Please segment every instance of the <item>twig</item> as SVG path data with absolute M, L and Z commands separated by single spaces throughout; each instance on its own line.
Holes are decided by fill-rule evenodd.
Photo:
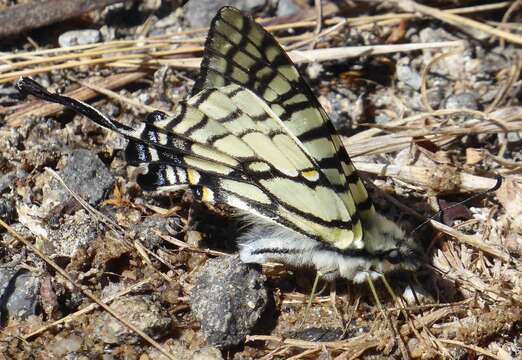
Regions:
M 368 162 L 353 161 L 355 166 L 359 170 L 381 176 L 385 176 L 397 178 L 410 183 L 434 190 L 438 193 L 451 191 L 472 192 L 478 192 L 488 190 L 495 186 L 498 180 L 460 172 L 455 168 L 447 166 L 430 168 L 426 167 L 368 163 Z M 451 172 L 451 180 L 447 177 Z

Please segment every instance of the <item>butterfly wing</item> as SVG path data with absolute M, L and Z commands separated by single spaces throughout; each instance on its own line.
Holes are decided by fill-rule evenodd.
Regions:
M 272 36 L 251 18 L 244 15 L 233 7 L 223 7 L 213 20 L 206 43 L 200 77 L 195 86 L 193 94 L 206 87 L 218 87 L 233 83 L 246 87 L 267 103 L 272 110 L 283 122 L 286 128 L 296 137 L 313 159 L 333 187 L 344 199 L 351 215 L 357 238 L 362 238 L 362 226 L 357 226 L 360 218 L 371 216 L 373 212 L 373 206 L 365 188 L 340 140 L 326 114 L 286 53 Z M 357 206 L 354 211 L 349 204 L 353 200 Z
M 289 58 L 272 36 L 250 18 L 243 15 L 236 9 L 224 7 L 213 20 L 206 44 L 201 74 L 191 98 L 177 107 L 174 116 L 168 117 L 160 112 L 151 113 L 138 128 L 133 129 L 109 118 L 87 104 L 55 94 L 48 93 L 25 78 L 18 84 L 27 90 L 33 86 L 32 94 L 48 100 L 61 103 L 87 116 L 102 126 L 118 132 L 130 140 L 125 152 L 128 163 L 145 168 L 137 181 L 144 189 L 191 187 L 196 197 L 209 203 L 224 203 L 292 229 L 338 249 L 361 248 L 363 235 L 361 216 L 373 209 L 365 189 L 327 116 Z

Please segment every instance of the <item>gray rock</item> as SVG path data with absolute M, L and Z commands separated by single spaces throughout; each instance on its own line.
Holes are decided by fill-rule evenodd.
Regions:
M 419 31 L 420 42 L 424 43 L 449 41 L 456 40 L 456 37 L 446 31 L 442 28 L 432 29 L 434 28 L 426 27 Z
M 266 6 L 266 0 L 199 0 L 197 1 L 190 1 L 184 6 L 185 14 L 185 18 L 190 27 L 194 28 L 207 27 L 209 26 L 212 19 L 220 8 L 227 5 L 235 7 L 242 11 L 249 12 L 256 8 L 260 8 Z
M 413 69 L 408 65 L 404 64 L 402 65 L 398 65 L 396 71 L 397 76 L 398 80 L 402 82 L 411 88 L 415 90 L 419 90 L 421 86 L 421 77 L 418 72 Z
M 478 110 L 479 107 L 476 96 L 473 93 L 466 92 L 448 97 L 445 101 L 445 108 L 448 109 L 462 109 L 462 108 L 474 110 Z
M 522 132 L 508 132 L 506 136 L 508 142 L 515 143 L 522 142 Z
M 9 198 L 4 197 L 0 197 L 0 219 L 9 224 L 13 222 L 16 217 L 16 205 L 14 200 Z
M 90 204 L 95 205 L 101 201 L 112 187 L 115 181 L 113 176 L 102 161 L 94 154 L 87 150 L 81 149 L 79 150 L 74 150 L 69 157 L 65 166 L 59 174 L 67 186 Z M 58 198 L 61 203 L 72 200 L 72 197 L 66 189 L 53 178 L 50 185 L 54 196 Z
M 268 293 L 264 283 L 266 278 L 255 267 L 242 263 L 237 256 L 228 256 L 209 260 L 198 275 L 195 285 L 191 292 L 190 302 L 193 313 L 200 322 L 204 334 L 211 345 L 222 347 L 234 346 L 242 343 L 247 335 L 249 335 L 265 310 L 268 300 Z
M 109 306 L 113 309 L 123 318 L 127 320 L 151 337 L 156 339 L 165 336 L 169 331 L 172 323 L 172 319 L 157 302 L 146 296 L 127 296 L 116 300 Z M 126 343 L 135 344 L 140 342 L 141 338 L 126 327 L 119 321 L 104 311 L 96 317 L 93 322 L 94 336 L 105 343 L 110 344 L 121 344 Z
M 297 14 L 301 9 L 291 0 L 279 0 L 277 6 L 277 8 L 276 15 L 281 17 L 286 16 L 291 16 Z
M 60 35 L 58 39 L 59 45 L 62 47 L 70 47 L 79 45 L 83 45 L 97 43 L 101 41 L 101 35 L 98 30 L 90 29 L 84 30 L 75 30 L 66 32 Z
M 6 312 L 1 317 L 5 319 L 25 319 L 31 315 L 35 315 L 38 302 L 38 296 L 40 284 L 39 278 L 34 276 L 26 270 L 13 268 L 5 265 L 0 267 L 0 309 Z
M 392 120 L 386 113 L 382 112 L 379 113 L 375 115 L 375 123 L 381 125 L 387 124 L 388 122 Z

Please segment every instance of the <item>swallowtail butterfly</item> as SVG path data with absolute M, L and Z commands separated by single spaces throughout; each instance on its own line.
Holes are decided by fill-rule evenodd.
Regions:
M 108 117 L 86 103 L 48 92 L 31 79 L 21 78 L 17 85 L 19 90 L 45 100 L 59 103 L 84 115 L 103 127 L 115 131 L 129 140 L 125 155 L 129 164 L 142 167 L 143 171 L 136 180 L 143 189 L 167 189 L 190 188 L 196 200 L 214 204 L 225 204 L 237 209 L 252 226 L 238 239 L 241 261 L 248 263 L 279 262 L 298 267 L 313 266 L 327 279 L 340 277 L 359 282 L 365 281 L 368 275 L 374 278 L 387 271 L 398 269 L 415 270 L 419 264 L 417 246 L 396 224 L 377 213 L 347 153 L 326 114 L 290 59 L 274 38 L 251 18 L 231 7 L 223 7 L 213 19 L 205 46 L 200 76 L 189 98 L 179 104 L 173 116 L 157 111 L 148 115 L 139 127 L 131 128 Z

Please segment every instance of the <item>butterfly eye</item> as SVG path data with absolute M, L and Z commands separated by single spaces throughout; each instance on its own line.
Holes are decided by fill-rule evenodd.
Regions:
M 390 263 L 395 264 L 399 263 L 401 260 L 401 255 L 397 249 L 393 249 L 387 253 L 386 258 Z

